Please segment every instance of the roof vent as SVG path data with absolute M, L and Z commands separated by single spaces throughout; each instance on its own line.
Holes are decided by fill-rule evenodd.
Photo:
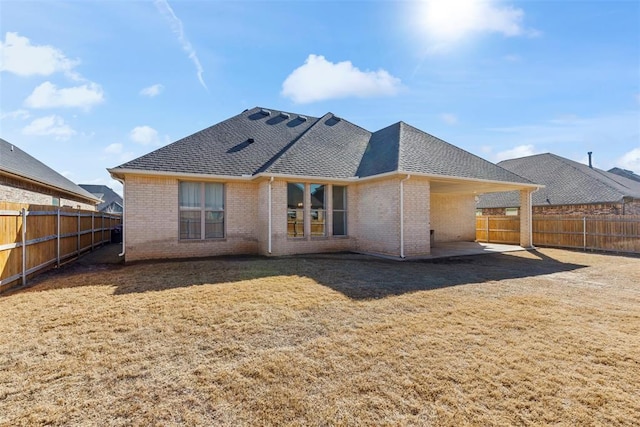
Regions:
M 247 143 L 249 144 L 253 144 L 255 142 L 254 138 L 248 138 Z
M 303 122 L 307 120 L 307 117 L 305 116 L 299 115 L 298 118 L 299 120 L 303 121 Z
M 280 115 L 280 117 L 282 117 L 286 119 L 289 119 L 290 117 L 290 115 L 289 114 L 285 112 L 281 112 Z
M 591 168 L 593 168 L 592 163 L 592 153 L 591 151 L 587 153 L 588 155 L 588 166 Z
M 261 115 L 262 114 L 266 116 L 267 116 L 271 115 L 271 111 L 270 110 L 262 109 L 260 111 Z

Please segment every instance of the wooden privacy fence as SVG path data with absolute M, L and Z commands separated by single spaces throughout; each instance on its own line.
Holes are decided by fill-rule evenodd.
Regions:
M 2 202 L 0 208 L 0 291 L 20 280 L 26 285 L 27 277 L 54 265 L 59 266 L 64 262 L 96 247 L 111 241 L 111 230 L 121 223 L 121 215 L 51 206 L 18 204 Z
M 598 216 L 534 216 L 532 222 L 533 244 L 541 246 L 635 253 L 640 253 L 640 216 L 618 216 L 600 215 Z M 519 244 L 520 216 L 476 216 L 476 240 L 483 242 Z

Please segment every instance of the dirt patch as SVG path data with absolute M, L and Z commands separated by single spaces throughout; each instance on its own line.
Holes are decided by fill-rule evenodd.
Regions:
M 640 259 L 548 249 L 424 262 L 395 262 L 357 255 L 295 257 L 276 259 L 254 257 L 137 264 L 78 264 L 38 277 L 31 288 L 0 297 L 0 425 L 64 424 L 105 425 L 157 424 L 242 425 L 519 425 L 542 424 L 575 425 L 637 425 L 640 420 L 640 310 Z

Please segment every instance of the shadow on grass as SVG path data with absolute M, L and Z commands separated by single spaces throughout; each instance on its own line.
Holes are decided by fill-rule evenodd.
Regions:
M 250 256 L 221 257 L 193 260 L 144 262 L 128 265 L 110 263 L 78 264 L 45 274 L 25 290 L 33 291 L 82 286 L 115 286 L 114 295 L 159 291 L 208 284 L 219 284 L 264 278 L 287 277 L 307 277 L 352 299 L 360 300 L 375 299 L 415 292 L 469 284 L 537 276 L 576 270 L 587 266 L 561 262 L 536 251 L 530 251 L 527 256 L 515 256 L 511 254 L 497 254 L 464 256 L 431 260 L 400 262 L 351 253 L 306 255 L 277 258 Z

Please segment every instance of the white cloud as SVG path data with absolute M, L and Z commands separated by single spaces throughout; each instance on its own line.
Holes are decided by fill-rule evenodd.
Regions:
M 58 89 L 55 85 L 47 81 L 36 87 L 32 93 L 24 102 L 26 106 L 33 108 L 77 107 L 89 110 L 91 107 L 104 101 L 104 95 L 100 85 L 93 83 L 89 83 L 74 87 Z
M 161 84 L 156 84 L 151 86 L 144 88 L 140 91 L 140 94 L 146 96 L 150 97 L 154 97 L 158 95 L 164 90 L 164 86 Z
M 511 149 L 499 152 L 495 156 L 495 161 L 497 162 L 508 159 L 519 158 L 533 155 L 538 153 L 533 145 L 520 145 Z
M 199 60 L 195 50 L 185 35 L 183 24 L 181 20 L 177 17 L 167 1 L 165 0 L 155 0 L 156 7 L 165 17 L 169 23 L 173 32 L 178 38 L 178 40 L 182 47 L 196 67 L 197 75 L 200 84 L 206 89 L 208 89 L 204 81 L 202 76 L 204 72 L 203 68 Z
M 310 54 L 304 64 L 296 69 L 287 77 L 282 86 L 282 95 L 291 99 L 297 103 L 309 103 L 324 100 L 349 97 L 353 96 L 357 97 L 388 96 L 397 94 L 401 87 L 401 81 L 384 70 L 372 71 L 361 71 L 349 61 L 334 63 L 327 61 L 324 56 Z
M 51 116 L 42 117 L 34 120 L 28 125 L 22 129 L 22 133 L 26 135 L 43 136 L 53 136 L 57 139 L 67 139 L 76 134 L 76 131 L 64 122 L 64 119 L 56 115 L 49 115 Z
M 104 149 L 104 152 L 108 154 L 118 154 L 122 153 L 124 147 L 122 143 L 112 143 Z
M 617 162 L 622 168 L 633 171 L 635 173 L 640 173 L 640 147 L 637 147 L 624 154 Z
M 498 33 L 508 37 L 528 35 L 533 36 L 539 35 L 539 31 L 527 29 L 523 26 L 524 10 L 506 5 L 501 5 L 499 0 L 423 0 L 421 10 L 415 14 L 415 19 L 419 20 L 417 24 L 430 40 L 432 50 L 442 50 L 474 33 Z
M 26 110 L 22 109 L 18 109 L 18 110 L 0 114 L 0 119 L 14 119 L 12 120 L 20 119 L 24 120 L 29 118 L 30 116 L 29 112 Z
M 454 125 L 458 123 L 458 119 L 456 115 L 449 113 L 443 113 L 439 115 L 439 118 L 444 122 L 449 125 Z
M 25 76 L 40 75 L 47 76 L 57 72 L 71 73 L 72 69 L 80 62 L 77 60 L 70 60 L 59 50 L 51 46 L 45 45 L 32 45 L 29 39 L 18 35 L 18 33 L 10 32 L 5 33 L 5 42 L 0 41 L 0 71 L 5 71 L 13 73 L 20 76 Z
M 159 143 L 158 132 L 154 129 L 150 127 L 145 125 L 146 126 L 138 126 L 133 129 L 130 133 L 130 139 L 135 142 L 143 145 L 154 144 Z

